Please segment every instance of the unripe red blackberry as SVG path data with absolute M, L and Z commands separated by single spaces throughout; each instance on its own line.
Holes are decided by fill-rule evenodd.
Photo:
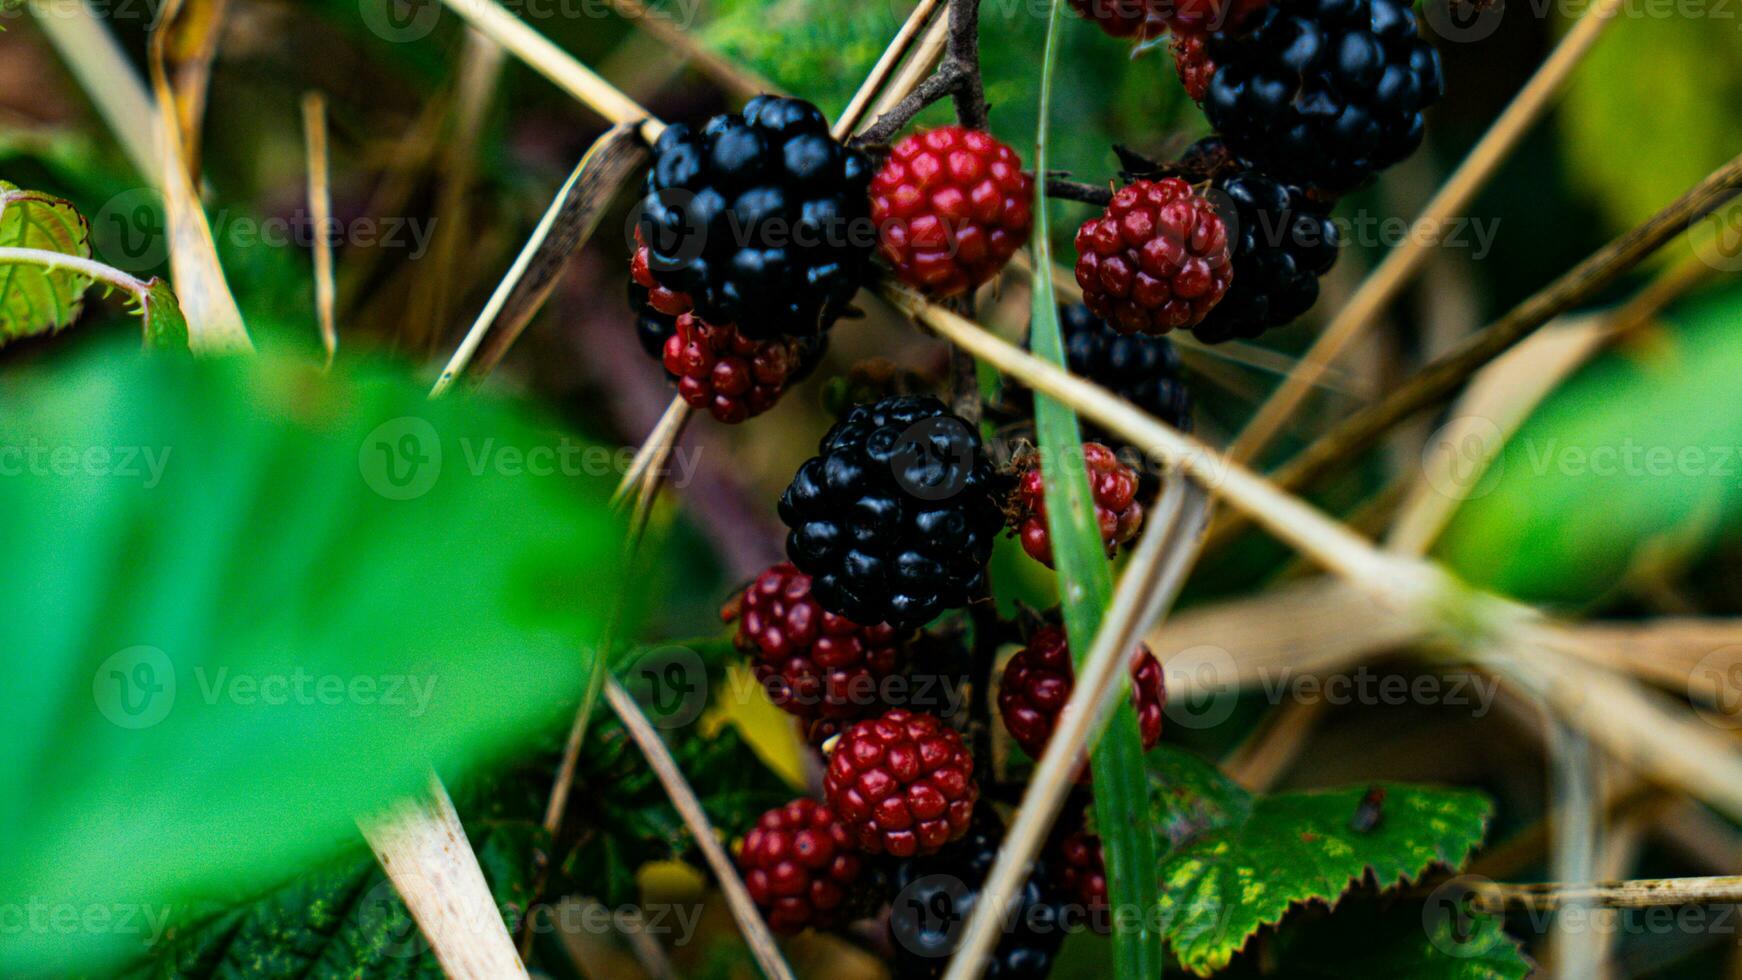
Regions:
M 1111 36 L 1146 41 L 1160 37 L 1171 29 L 1177 35 L 1202 34 L 1235 26 L 1254 11 L 1262 8 L 1268 0 L 1070 0 L 1071 5 L 1081 16 L 1093 21 Z
M 1080 828 L 1059 838 L 1052 850 L 1048 864 L 1058 889 L 1066 901 L 1080 906 L 1085 918 L 1097 932 L 1108 932 L 1108 891 L 1102 842 L 1098 836 Z
M 1215 66 L 1210 56 L 1206 39 L 1201 33 L 1177 34 L 1170 44 L 1176 71 L 1188 96 L 1195 102 L 1200 102 L 1204 99 L 1215 70 Z
M 1083 461 L 1095 507 L 1096 521 L 1109 558 L 1114 555 L 1118 546 L 1133 539 L 1142 525 L 1144 507 L 1137 497 L 1140 484 L 1138 473 L 1120 461 L 1112 449 L 1098 442 L 1085 442 L 1083 446 Z M 1011 502 L 1011 518 L 1025 553 L 1049 567 L 1054 567 L 1044 492 L 1044 474 L 1037 458 L 1019 462 L 1024 466 Z
M 1060 713 L 1070 697 L 1074 682 L 1074 669 L 1064 629 L 1049 624 L 1035 631 L 1025 648 L 1010 659 L 1003 673 L 998 696 L 999 711 L 1007 729 L 1023 750 L 1036 759 L 1043 755 Z M 1152 748 L 1160 741 L 1165 700 L 1164 680 L 1161 666 L 1146 646 L 1138 645 L 1131 662 L 1132 694 L 1144 750 Z M 1087 764 L 1078 775 L 1079 783 L 1088 780 Z
M 897 142 L 870 186 L 872 218 L 878 229 L 881 253 L 903 281 L 935 297 L 957 296 L 991 279 L 1027 241 L 1032 227 L 1032 182 L 1015 151 L 986 133 L 954 125 L 913 134 Z
M 774 932 L 793 933 L 808 927 L 829 927 L 846 921 L 857 904 L 855 894 L 866 869 L 866 860 L 854 847 L 845 827 L 827 805 L 808 799 L 798 799 L 765 812 L 747 834 L 736 860 L 751 896 Z
M 1121 331 L 1160 334 L 1201 321 L 1224 295 L 1233 277 L 1226 227 L 1209 200 L 1182 179 L 1138 180 L 1117 191 L 1103 214 L 1082 224 L 1074 239 L 1079 255 L 1075 271 L 1085 306 Z
M 780 563 L 764 571 L 745 589 L 735 607 L 729 607 L 726 619 L 737 618 L 736 647 L 753 657 L 753 671 L 774 705 L 806 721 L 837 721 L 862 717 L 881 710 L 880 682 L 901 670 L 904 658 L 896 630 L 884 623 L 866 627 L 823 609 L 811 595 L 811 578 L 789 563 Z M 833 726 L 813 729 L 817 735 L 833 734 Z
M 896 708 L 877 718 L 860 721 L 846 729 L 832 749 L 824 779 L 825 796 L 861 848 L 870 853 L 903 857 L 934 852 L 967 832 L 979 791 L 973 779 L 974 761 L 961 736 L 934 716 Z
M 733 324 L 716 325 L 703 322 L 693 311 L 677 317 L 673 335 L 666 340 L 661 359 L 668 373 L 676 379 L 679 395 L 693 407 L 706 410 L 721 423 L 736 423 L 769 410 L 777 401 L 804 361 L 804 341 L 783 337 L 758 342 L 743 336 Z

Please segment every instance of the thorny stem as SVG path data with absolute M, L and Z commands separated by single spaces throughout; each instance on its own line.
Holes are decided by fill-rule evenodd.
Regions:
M 945 56 L 933 73 L 891 109 L 880 116 L 851 142 L 858 147 L 884 145 L 923 110 L 948 96 L 954 98 L 958 121 L 967 128 L 985 130 L 989 123 L 979 66 L 978 19 L 980 0 L 950 0 L 949 17 L 949 38 Z

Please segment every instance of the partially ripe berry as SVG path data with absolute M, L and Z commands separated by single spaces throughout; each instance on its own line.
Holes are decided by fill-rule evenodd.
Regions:
M 677 316 L 674 333 L 666 340 L 661 361 L 677 383 L 678 394 L 693 407 L 707 411 L 717 420 L 731 425 L 767 411 L 778 401 L 789 381 L 798 373 L 805 359 L 804 342 L 786 336 L 760 342 L 745 337 L 734 324 L 708 324 L 692 312 Z
M 1075 270 L 1086 307 L 1124 333 L 1162 334 L 1200 322 L 1224 295 L 1233 277 L 1226 226 L 1208 199 L 1180 178 L 1138 180 L 1117 191 L 1103 214 L 1082 224 L 1074 239 L 1079 255 Z
M 737 859 L 749 893 L 774 932 L 793 933 L 808 927 L 829 927 L 847 920 L 855 904 L 855 891 L 866 868 L 865 858 L 855 849 L 845 827 L 828 806 L 811 799 L 799 799 L 765 812 L 746 836 Z
M 1097 932 L 1108 932 L 1108 892 L 1102 842 L 1098 836 L 1080 828 L 1059 839 L 1050 856 L 1049 866 L 1052 870 L 1059 890 L 1067 901 L 1080 906 L 1084 917 Z
M 1033 185 L 1014 150 L 986 133 L 954 125 L 913 134 L 898 142 L 870 185 L 872 217 L 878 230 L 881 252 L 903 281 L 935 297 L 957 296 L 991 279 L 1028 240 L 1032 226 Z
M 1145 509 L 1137 497 L 1140 483 L 1138 472 L 1120 461 L 1112 449 L 1099 442 L 1083 443 L 1083 461 L 1095 507 L 1096 522 L 1108 557 L 1113 557 L 1119 545 L 1133 540 L 1141 526 Z M 1012 518 L 1025 553 L 1051 568 L 1054 564 L 1044 492 L 1044 475 L 1038 461 L 1030 460 L 1021 475 L 1012 502 Z
M 935 852 L 968 831 L 979 789 L 973 778 L 974 762 L 960 735 L 934 716 L 896 708 L 877 718 L 857 722 L 843 732 L 831 752 L 824 780 L 826 798 L 864 852 L 904 857 Z
M 1070 697 L 1074 682 L 1074 667 L 1063 628 L 1048 625 L 1036 630 L 1025 648 L 1010 659 L 1005 668 L 998 694 L 998 708 L 1008 731 L 1025 752 L 1037 759 L 1044 753 L 1060 713 Z M 1165 701 L 1164 680 L 1161 665 L 1146 646 L 1139 645 L 1131 662 L 1132 695 L 1144 750 L 1152 748 L 1160 741 Z M 1088 765 L 1078 775 L 1078 782 L 1088 781 Z
M 764 571 L 746 588 L 726 618 L 737 618 L 736 647 L 753 657 L 753 671 L 774 705 L 806 721 L 835 721 L 858 718 L 884 709 L 880 682 L 901 670 L 904 658 L 896 630 L 885 624 L 865 626 L 823 609 L 811 595 L 811 577 L 784 561 Z M 833 734 L 834 727 L 814 727 L 817 735 Z

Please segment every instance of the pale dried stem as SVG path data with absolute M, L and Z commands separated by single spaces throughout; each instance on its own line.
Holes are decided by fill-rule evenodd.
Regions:
M 983 971 L 988 955 L 999 938 L 1004 915 L 1073 786 L 1078 773 L 1119 692 L 1131 649 L 1176 597 L 1196 554 L 1209 500 L 1194 480 L 1171 479 L 1128 564 L 1092 646 L 1077 670 L 1077 683 L 1057 719 L 1055 730 L 1035 769 L 943 980 L 973 980 Z
M 335 310 L 336 292 L 332 241 L 328 231 L 332 216 L 327 128 L 327 108 L 325 98 L 320 92 L 305 93 L 302 103 L 307 167 L 307 193 L 311 217 L 315 230 L 313 250 L 316 307 L 321 338 L 326 357 L 326 366 L 330 369 L 335 359 L 338 343 Z
M 911 94 L 932 74 L 934 67 L 943 55 L 949 40 L 949 21 L 947 17 L 937 17 L 912 51 L 900 71 L 878 99 L 869 116 L 875 120 L 886 115 Z
M 634 700 L 614 679 L 606 681 L 605 694 L 608 702 L 653 769 L 674 806 L 682 817 L 712 870 L 735 916 L 744 930 L 746 941 L 764 974 L 772 980 L 791 980 L 793 975 L 772 935 L 763 924 L 760 914 L 724 847 L 713 830 L 701 805 L 670 751 Z
M 432 771 L 425 794 L 396 802 L 387 811 L 357 821 L 381 866 L 410 911 L 446 975 L 457 980 L 499 980 L 528 976 L 447 792 Z
M 699 72 L 726 91 L 745 99 L 764 93 L 780 93 L 780 88 L 763 76 L 718 54 L 700 42 L 693 34 L 670 21 L 669 16 L 649 9 L 641 0 L 610 0 L 613 10 L 658 41 L 676 52 Z
M 519 19 L 495 0 L 441 0 L 480 32 L 498 43 L 580 102 L 592 108 L 611 123 L 636 125 L 646 141 L 652 144 L 664 130 L 664 125 L 639 104 Z
M 1621 0 L 1596 0 L 1556 47 L 1461 164 L 1427 204 L 1414 226 L 1436 232 L 1432 235 L 1412 235 L 1390 252 L 1337 314 L 1291 375 L 1259 409 L 1230 449 L 1232 459 L 1244 463 L 1256 459 L 1294 414 L 1318 377 L 1377 317 L 1438 245 L 1438 230 L 1467 207 L 1553 100 L 1620 8 Z
M 692 413 L 691 408 L 681 397 L 674 396 L 653 429 L 643 441 L 615 491 L 612 498 L 613 505 L 620 506 L 632 496 L 639 497 L 645 487 L 659 479 Z
M 106 24 L 96 16 L 84 0 L 31 0 L 30 8 L 40 29 L 53 45 L 115 137 L 138 173 L 153 187 L 161 185 L 161 163 L 156 146 L 154 99 L 135 70 L 130 56 L 118 45 Z
M 845 140 L 856 131 L 872 101 L 882 89 L 922 32 L 942 5 L 942 0 L 922 0 L 911 13 L 895 37 L 882 54 L 835 123 L 831 134 L 838 140 Z
M 1561 909 L 1575 903 L 1614 909 L 1639 909 L 1697 904 L 1742 904 L 1742 875 L 1721 876 L 1632 880 L 1582 884 L 1544 883 L 1520 884 L 1474 881 L 1469 882 L 1477 910 L 1496 913 L 1511 909 L 1549 911 Z

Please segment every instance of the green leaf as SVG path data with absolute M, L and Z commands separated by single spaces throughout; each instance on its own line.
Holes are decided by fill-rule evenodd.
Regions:
M 129 908 L 181 912 L 246 897 L 357 842 L 356 817 L 421 786 L 430 763 L 451 781 L 562 731 L 581 686 L 620 566 L 620 531 L 606 503 L 614 479 L 605 465 L 585 470 L 586 446 L 509 403 L 479 397 L 429 403 L 420 383 L 387 369 L 354 369 L 328 376 L 309 366 L 260 358 L 213 361 L 150 357 L 107 343 L 11 374 L 0 394 L 0 504 L 8 520 L 0 560 L 17 586 L 0 595 L 0 690 L 6 693 L 8 743 L 0 774 L 0 906 L 36 903 L 52 912 Z M 82 972 L 139 952 L 141 937 L 116 930 L 30 930 L 0 933 L 0 973 Z M 569 446 L 578 469 L 541 476 L 527 464 L 534 450 Z
M 1697 555 L 1734 530 L 1742 516 L 1742 463 L 1735 434 L 1742 429 L 1742 399 L 1734 380 L 1742 373 L 1741 291 L 1733 288 L 1694 303 L 1671 317 L 1679 329 L 1664 330 L 1648 345 L 1605 355 L 1555 391 L 1511 438 L 1450 523 L 1435 550 L 1467 582 L 1532 602 L 1586 605 L 1610 593 L 1640 556 Z
M 0 345 L 18 339 L 58 330 L 76 319 L 82 306 L 83 297 L 92 282 L 89 277 L 69 270 L 48 270 L 20 263 L 0 263 Z M 0 179 L 0 247 L 34 249 L 85 258 L 91 257 L 88 224 L 71 203 L 46 194 L 25 190 Z
M 1358 828 L 1357 812 L 1367 810 L 1373 786 L 1250 797 L 1224 778 L 1208 776 L 1205 765 L 1181 750 L 1164 747 L 1151 754 L 1152 777 L 1162 791 L 1158 822 L 1185 831 L 1159 865 L 1161 924 L 1169 948 L 1186 970 L 1204 977 L 1226 966 L 1256 932 L 1279 921 L 1295 906 L 1316 901 L 1333 906 L 1351 887 L 1368 881 L 1382 889 L 1417 880 L 1430 867 L 1459 867 L 1482 838 L 1492 809 L 1486 797 L 1475 791 L 1382 783 L 1376 821 Z
M 1111 570 L 1100 535 L 1083 458 L 1080 428 L 1073 408 L 1036 391 L 1035 420 L 1043 473 L 1048 527 L 1058 577 L 1062 611 L 1073 656 L 1079 665 L 1092 647 L 1113 594 Z M 1157 895 L 1150 871 L 1156 864 L 1154 829 L 1143 819 L 1151 811 L 1138 722 L 1129 698 L 1121 692 L 1106 727 L 1091 751 L 1095 810 L 1102 837 L 1111 907 L 1144 910 L 1155 906 Z M 1119 920 L 1114 935 L 1116 971 L 1122 977 L 1158 977 L 1161 967 L 1161 936 L 1144 921 Z M 1052 279 L 1044 273 L 1033 276 L 1030 343 L 1036 355 L 1062 368 L 1065 362 Z M 1048 173 L 1051 91 L 1059 44 L 1062 0 L 1052 0 L 1043 59 L 1034 167 L 1037 173 Z M 1044 270 L 1052 268 L 1049 203 L 1042 180 L 1035 187 L 1034 268 Z
M 1559 113 L 1569 174 L 1618 233 L 1643 221 L 1734 155 L 1733 124 L 1735 106 L 1742 103 L 1742 46 L 1734 30 L 1713 30 L 1711 18 L 1670 16 L 1627 20 L 1628 29 L 1613 23 L 1590 53 L 1567 89 Z M 1632 75 L 1640 65 L 1652 65 L 1652 84 L 1640 86 Z
M 1269 951 L 1285 975 L 1311 977 L 1409 977 L 1413 980 L 1522 980 L 1534 970 L 1518 942 L 1507 934 L 1499 917 L 1459 911 L 1451 915 L 1434 897 L 1427 902 L 1346 901 L 1329 914 L 1296 916 L 1279 932 Z

